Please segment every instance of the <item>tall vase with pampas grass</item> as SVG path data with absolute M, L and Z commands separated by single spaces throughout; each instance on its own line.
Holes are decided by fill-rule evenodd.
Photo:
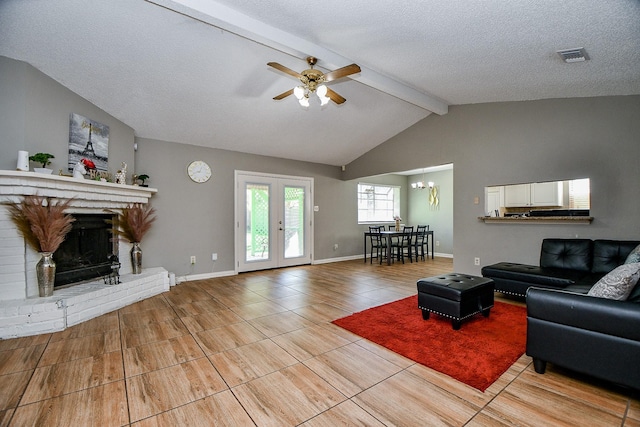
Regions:
M 65 213 L 72 200 L 62 202 L 49 198 L 37 196 L 27 196 L 20 202 L 8 204 L 9 215 L 28 245 L 41 254 L 41 258 L 36 265 L 36 272 L 40 297 L 52 296 L 54 287 L 56 266 L 53 258 L 53 254 L 65 239 L 67 234 L 72 228 L 72 224 L 75 219 L 70 215 Z
M 130 253 L 131 257 L 133 275 L 142 273 L 142 251 L 140 247 L 140 243 L 143 237 L 148 231 L 153 223 L 156 219 L 155 213 L 155 209 L 148 204 L 133 204 L 124 208 L 117 214 L 118 218 L 113 231 L 117 235 L 130 242 L 132 246 Z

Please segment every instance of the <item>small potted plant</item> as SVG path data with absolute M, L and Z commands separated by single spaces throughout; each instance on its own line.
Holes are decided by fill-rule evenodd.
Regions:
M 29 160 L 36 163 L 40 163 L 43 166 L 40 168 L 34 168 L 34 171 L 40 173 L 51 174 L 53 170 L 46 167 L 51 163 L 49 159 L 55 158 L 53 154 L 47 153 L 37 153 L 29 157 Z
M 148 187 L 147 183 L 146 185 L 145 182 L 146 180 L 150 179 L 149 175 L 145 174 L 144 174 L 137 176 L 137 179 L 141 181 L 141 182 L 140 186 L 144 187 Z

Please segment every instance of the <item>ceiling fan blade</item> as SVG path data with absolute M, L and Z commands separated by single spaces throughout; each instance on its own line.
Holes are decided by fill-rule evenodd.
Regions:
M 298 79 L 302 76 L 302 75 L 295 71 L 291 70 L 291 69 L 280 64 L 275 62 L 268 62 L 267 65 L 268 65 L 294 77 Z
M 294 90 L 295 89 L 291 89 L 278 95 L 273 98 L 275 100 L 280 100 L 288 96 L 293 94 Z
M 347 100 L 346 99 L 328 87 L 326 96 L 328 97 L 337 104 L 341 104 L 345 102 Z
M 329 82 L 353 74 L 358 73 L 362 70 L 360 68 L 357 64 L 352 64 L 347 66 L 337 69 L 328 73 L 324 74 L 324 81 Z

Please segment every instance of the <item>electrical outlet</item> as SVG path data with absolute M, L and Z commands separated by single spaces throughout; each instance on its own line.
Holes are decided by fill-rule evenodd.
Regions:
M 218 257 L 217 253 L 212 253 L 212 261 L 217 261 Z
M 339 245 L 336 243 L 335 245 L 334 243 L 333 249 L 334 251 L 338 250 Z
M 440 242 L 438 241 L 436 241 L 435 244 L 436 247 L 440 245 Z
M 191 256 L 190 259 L 190 263 L 193 265 L 197 264 L 196 263 L 196 256 Z
M 480 259 L 479 257 L 475 257 L 474 260 L 474 265 L 479 266 L 480 264 Z

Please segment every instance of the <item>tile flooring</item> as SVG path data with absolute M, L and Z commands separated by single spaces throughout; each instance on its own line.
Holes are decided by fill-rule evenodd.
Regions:
M 524 354 L 485 394 L 376 345 L 331 324 L 331 320 L 416 293 L 416 279 L 453 270 L 451 259 L 439 259 L 387 266 L 353 261 L 242 274 L 237 276 L 182 283 L 165 293 L 57 333 L 0 341 L 0 426 L 335 426 L 339 425 L 382 426 L 557 426 L 640 426 L 640 401 L 637 393 L 602 383 L 550 366 L 546 375 L 535 374 L 530 358 Z

